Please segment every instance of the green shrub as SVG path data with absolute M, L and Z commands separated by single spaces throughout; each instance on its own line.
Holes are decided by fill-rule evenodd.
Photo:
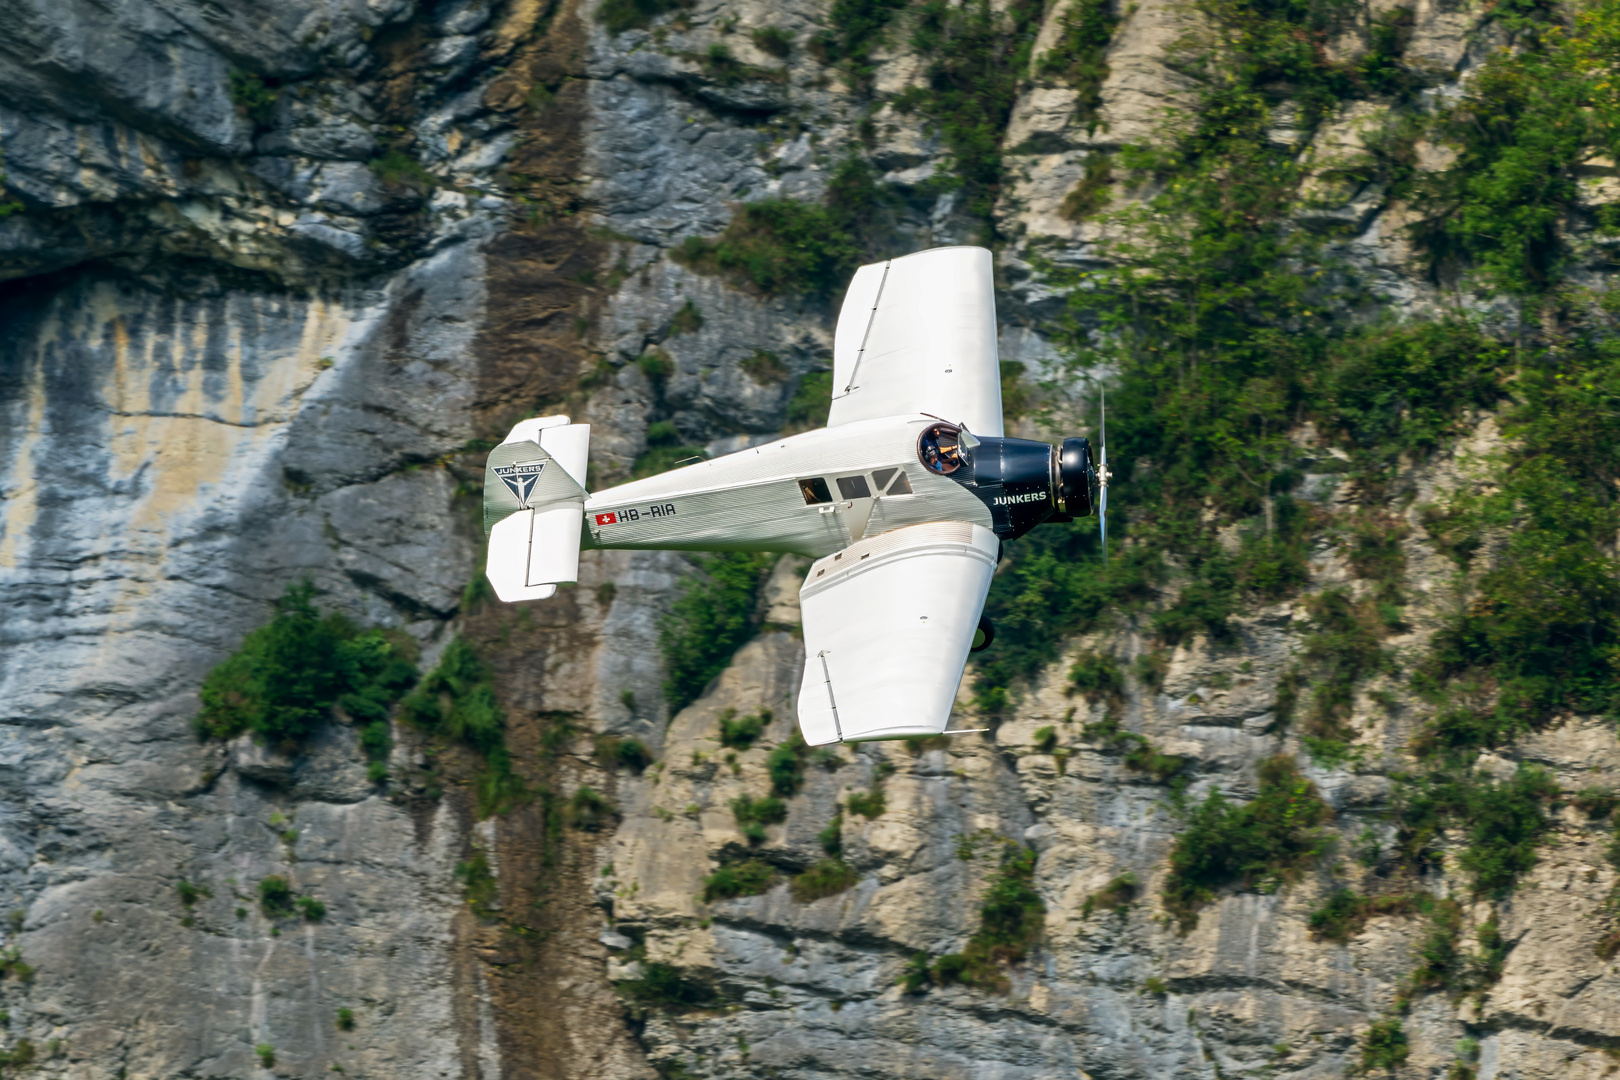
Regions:
M 1176 840 L 1170 856 L 1170 870 L 1163 891 L 1164 906 L 1186 930 L 1196 925 L 1199 907 L 1215 898 L 1217 889 L 1231 885 L 1271 892 L 1327 852 L 1331 836 L 1318 827 L 1331 818 L 1332 812 L 1311 782 L 1302 777 L 1292 759 L 1278 755 L 1261 764 L 1259 792 L 1253 802 L 1232 805 L 1218 789 L 1186 812 L 1186 827 Z
M 776 385 L 784 382 L 790 373 L 788 369 L 774 353 L 763 350 L 757 350 L 739 362 L 739 368 L 755 382 L 763 386 Z
M 825 426 L 829 416 L 832 393 L 832 373 L 828 371 L 812 371 L 801 376 L 788 406 L 785 419 L 784 434 L 791 434 Z
M 807 903 L 847 891 L 859 881 L 859 873 L 839 858 L 826 858 L 818 861 L 807 870 L 791 879 L 789 887 L 791 895 L 798 903 Z
M 457 638 L 448 645 L 437 666 L 402 703 L 402 715 L 418 727 L 474 749 L 484 757 L 484 766 L 473 786 L 481 817 L 507 811 L 528 795 L 525 783 L 514 773 L 505 742 L 505 714 L 497 699 L 491 667 L 480 658 L 467 638 Z
M 670 336 L 675 336 L 696 333 L 704 326 L 704 317 L 691 299 L 687 299 L 671 320 Z
M 875 788 L 868 792 L 851 794 L 847 799 L 847 806 L 850 812 L 871 819 L 881 816 L 886 811 L 886 801 L 881 788 Z
M 14 944 L 0 950 L 0 979 L 13 976 L 22 982 L 32 982 L 36 969 L 21 958 L 19 946 Z
M 1301 733 L 1313 739 L 1346 742 L 1355 735 L 1347 725 L 1353 708 L 1355 687 L 1364 679 L 1391 666 L 1392 660 L 1380 644 L 1389 627 L 1372 601 L 1356 603 L 1345 589 L 1329 589 L 1309 600 L 1312 632 L 1305 638 L 1296 667 L 1281 680 L 1277 703 L 1277 715 L 1285 720 L 1292 717 L 1300 693 L 1310 687 L 1310 702 Z
M 272 745 L 294 749 L 340 706 L 355 721 L 368 723 L 386 719 L 389 708 L 417 678 L 413 663 L 379 630 L 361 631 L 340 614 L 321 615 L 313 606 L 314 586 L 306 581 L 290 587 L 275 606 L 276 614 L 269 623 L 249 633 L 236 653 L 214 668 L 203 681 L 197 727 L 205 736 L 228 739 L 249 731 Z
M 1575 808 L 1593 819 L 1606 819 L 1612 815 L 1616 807 L 1620 805 L 1620 793 L 1608 788 L 1588 787 L 1580 790 L 1572 797 L 1571 802 Z
M 796 728 L 768 755 L 766 764 L 774 793 L 783 796 L 790 796 L 798 792 L 802 784 L 805 765 L 810 750 Z
M 389 148 L 381 155 L 368 162 L 368 167 L 383 183 L 413 188 L 420 192 L 430 191 L 439 185 L 439 179 L 426 169 L 420 161 L 399 148 Z
M 213 894 L 208 887 L 195 885 L 187 880 L 183 879 L 176 883 L 176 892 L 183 905 L 188 908 L 192 907 L 201 898 L 211 898 Z
M 772 712 L 768 709 L 762 709 L 757 713 L 737 719 L 735 709 L 727 709 L 719 718 L 721 746 L 740 750 L 750 748 L 772 720 Z
M 666 666 L 665 695 L 673 714 L 700 696 L 708 683 L 728 665 L 734 653 L 754 632 L 753 618 L 759 587 L 776 556 L 763 553 L 723 553 L 694 557 L 695 572 L 680 580 L 675 601 L 660 628 L 660 646 Z
M 1140 993 L 1144 996 L 1163 998 L 1168 996 L 1169 990 L 1168 984 L 1161 977 L 1150 977 L 1144 980 Z
M 1361 1069 L 1366 1070 L 1378 1068 L 1393 1070 L 1404 1064 L 1409 1054 L 1409 1045 L 1401 1020 L 1397 1017 L 1375 1022 L 1369 1030 L 1362 1046 L 1361 1057 Z
M 273 122 L 279 94 L 277 90 L 267 85 L 262 77 L 256 73 L 240 70 L 230 72 L 228 82 L 230 98 L 239 111 L 260 126 L 268 126 Z
M 1068 691 L 1082 693 L 1089 702 L 1106 701 L 1111 706 L 1116 706 L 1123 701 L 1126 688 L 1124 672 L 1115 657 L 1092 652 L 1079 654 L 1070 669 Z
M 839 856 L 842 851 L 842 832 L 843 816 L 841 810 L 834 814 L 828 825 L 818 834 L 818 842 L 824 851 L 830 856 Z
M 758 843 L 765 839 L 764 826 L 784 822 L 787 816 L 787 804 L 777 796 L 765 796 L 754 800 L 746 796 L 739 796 L 731 800 L 730 805 L 736 822 L 751 842 Z
M 273 1068 L 277 1061 L 274 1047 L 267 1043 L 258 1043 L 254 1051 L 260 1062 L 261 1066 L 266 1069 Z
M 313 897 L 305 895 L 297 898 L 295 902 L 295 906 L 299 912 L 308 922 L 318 922 L 323 920 L 326 914 L 326 907 L 323 902 Z
M 338 1030 L 351 1031 L 355 1028 L 355 1015 L 353 1009 L 346 1007 L 338 1007 L 336 1014 L 335 1026 Z
M 284 876 L 271 874 L 258 882 L 259 906 L 266 918 L 273 920 L 293 917 L 296 913 L 294 905 L 294 896 L 289 880 Z
M 631 29 L 645 29 L 661 16 L 676 11 L 690 8 L 694 0 L 605 0 L 597 7 L 596 17 L 608 32 L 615 36 Z
M 1036 752 L 1043 754 L 1051 754 L 1057 745 L 1057 735 L 1055 727 L 1048 725 L 1037 729 L 1033 736 L 1033 746 Z
M 1108 0 L 1081 0 L 1065 9 L 1060 19 L 1061 34 L 1050 50 L 1041 57 L 1036 71 L 1043 77 L 1060 79 L 1079 92 L 1075 105 L 1074 123 L 1085 123 L 1090 132 L 1101 103 L 1100 89 L 1109 72 L 1105 55 L 1119 21 Z
M 1433 847 L 1443 829 L 1453 827 L 1466 830 L 1466 845 L 1456 862 L 1470 876 L 1476 895 L 1502 897 L 1511 891 L 1518 878 L 1535 866 L 1537 845 L 1552 825 L 1547 806 L 1559 794 L 1556 784 L 1546 771 L 1533 765 L 1521 765 L 1513 776 L 1499 782 L 1464 770 L 1399 777 L 1391 811 L 1397 825 L 1396 839 L 1402 863 L 1416 870 L 1435 863 Z
M 902 988 L 902 994 L 913 995 L 923 993 L 932 981 L 929 962 L 926 953 L 916 952 L 909 958 L 897 982 Z
M 617 984 L 619 991 L 635 1001 L 651 1005 L 689 1007 L 711 1004 L 715 996 L 711 989 L 698 981 L 686 978 L 673 966 L 657 962 L 642 962 L 641 967 L 641 978 L 623 981 Z
M 775 880 L 776 870 L 769 863 L 751 859 L 743 862 L 724 864 L 705 878 L 702 897 L 705 902 L 712 902 L 716 900 L 763 894 Z
M 1010 850 L 990 883 L 980 908 L 980 926 L 969 940 L 962 953 L 943 956 L 933 966 L 931 975 L 941 985 L 960 982 L 997 992 L 1006 992 L 1008 983 L 1000 968 L 1001 964 L 1023 962 L 1044 931 L 1045 904 L 1032 885 L 1037 855 L 1029 850 Z
M 1346 943 L 1362 932 L 1368 919 L 1376 915 L 1407 915 L 1419 909 L 1421 898 L 1411 894 L 1397 894 L 1377 896 L 1361 896 L 1350 890 L 1341 888 L 1334 891 L 1323 905 L 1312 911 L 1308 920 L 1309 929 L 1318 937 L 1339 943 Z
M 588 786 L 582 786 L 576 789 L 567 804 L 567 814 L 569 822 L 575 828 L 587 831 L 598 831 L 605 826 L 612 824 L 617 818 L 617 811 L 609 800 Z
M 1098 892 L 1087 897 L 1083 905 L 1081 918 L 1090 917 L 1094 910 L 1114 910 L 1129 906 L 1138 893 L 1138 886 L 1134 873 L 1127 872 L 1114 878 Z
M 751 37 L 755 45 L 767 54 L 780 58 L 786 58 L 792 51 L 793 38 L 790 33 L 778 27 L 768 26 L 759 28 L 753 31 Z
M 825 203 L 813 204 L 787 199 L 769 199 L 743 204 L 721 236 L 711 241 L 689 236 L 673 253 L 673 257 L 701 273 L 717 274 L 770 295 L 797 294 L 824 301 L 845 288 L 855 267 L 875 256 L 888 234 L 887 218 L 894 198 L 878 186 L 869 166 L 853 157 L 838 168 L 830 182 Z
M 824 63 L 836 64 L 843 68 L 853 88 L 859 91 L 870 87 L 876 67 L 870 54 L 888 38 L 886 32 L 895 15 L 906 8 L 905 0 L 834 0 L 828 16 L 829 30 L 810 38 L 811 51 Z
M 1123 730 L 1115 718 L 1111 717 L 1103 721 L 1085 726 L 1083 733 L 1085 738 L 1097 741 L 1110 750 L 1123 751 L 1122 763 L 1128 768 L 1149 774 L 1156 782 L 1170 784 L 1175 791 L 1182 791 L 1189 779 L 1185 774 L 1189 763 L 1179 756 L 1163 754 L 1150 740 L 1140 734 Z
M 486 853 L 476 849 L 470 858 L 458 863 L 453 874 L 454 878 L 463 885 L 464 899 L 479 917 L 488 917 L 498 903 L 498 883 L 491 869 Z
M 599 736 L 595 744 L 597 761 L 606 769 L 626 768 L 639 775 L 655 760 L 650 750 L 637 739 L 617 736 Z

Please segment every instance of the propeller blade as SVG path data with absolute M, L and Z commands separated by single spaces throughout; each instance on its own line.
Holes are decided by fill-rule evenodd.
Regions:
M 1100 449 L 1101 455 L 1098 473 L 1099 483 L 1099 524 L 1103 561 L 1106 569 L 1108 562 L 1107 533 L 1106 522 L 1108 484 L 1110 475 L 1107 465 L 1106 422 L 1106 390 L 1100 388 L 1101 412 Z

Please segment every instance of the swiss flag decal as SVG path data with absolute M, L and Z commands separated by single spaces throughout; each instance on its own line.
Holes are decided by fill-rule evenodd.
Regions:
M 618 522 L 617 515 L 613 512 L 594 514 L 595 524 L 599 526 L 614 524 Z

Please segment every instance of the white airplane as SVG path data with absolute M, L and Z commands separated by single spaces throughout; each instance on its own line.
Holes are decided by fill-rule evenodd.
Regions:
M 1066 438 L 1060 446 L 1004 436 L 991 253 L 983 248 L 949 246 L 862 267 L 853 277 L 836 326 L 832 401 L 827 427 L 590 494 L 584 488 L 590 428 L 556 415 L 523 421 L 489 454 L 484 491 L 488 579 L 503 602 L 544 599 L 578 576 L 579 551 L 586 548 L 791 552 L 815 558 L 800 592 L 806 659 L 797 712 L 803 736 L 810 746 L 944 734 L 969 651 L 986 646 L 993 631 L 981 613 L 1003 542 L 1046 522 L 1106 511 L 1106 448 L 1096 469 L 1087 439 Z

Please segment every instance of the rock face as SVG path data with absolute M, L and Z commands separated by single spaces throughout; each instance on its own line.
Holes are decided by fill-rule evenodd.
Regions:
M 828 367 L 835 303 L 761 294 L 672 257 L 684 238 L 720 234 L 743 199 L 822 200 L 841 162 L 860 153 L 890 196 L 890 227 L 917 248 L 976 239 L 941 132 L 894 99 L 927 77 L 905 34 L 875 48 L 864 78 L 817 59 L 830 5 L 808 0 L 702 0 L 616 34 L 569 0 L 13 1 L 0 14 L 0 584 L 0 888 L 11 911 L 3 1004 L 7 1054 L 28 1039 L 44 1074 L 78 1079 L 350 1075 L 381 1077 L 983 1077 L 1336 1076 L 1359 1061 L 1359 1039 L 1398 995 L 1422 927 L 1381 915 L 1347 946 L 1313 939 L 1305 918 L 1329 888 L 1325 875 L 1221 897 L 1183 932 L 1155 904 L 1176 828 L 1164 788 L 1085 727 L 1109 716 L 1191 763 L 1191 792 L 1253 796 L 1259 762 L 1300 743 L 1273 719 L 1277 684 L 1306 631 L 1306 611 L 1289 602 L 1245 614 L 1231 643 L 1185 643 L 1115 705 L 1065 693 L 1067 662 L 1099 640 L 1073 641 L 1006 719 L 944 745 L 847 747 L 815 759 L 757 847 L 739 832 L 731 801 L 770 793 L 769 753 L 789 740 L 801 662 L 793 559 L 779 566 L 760 605 L 762 627 L 700 699 L 671 717 L 663 705 L 658 626 L 691 562 L 675 553 L 587 553 L 578 587 L 519 611 L 472 603 L 481 540 L 469 505 L 485 446 L 519 417 L 560 410 L 592 425 L 594 483 L 623 479 L 653 438 L 729 452 L 782 431 L 804 375 Z M 409 635 L 429 667 L 457 634 L 478 642 L 494 669 L 511 747 L 532 797 L 480 823 L 470 785 L 477 764 L 396 723 L 391 785 L 370 782 L 354 729 L 336 721 L 298 754 L 194 735 L 200 681 L 305 576 L 332 610 Z M 1620 1020 L 1599 914 L 1614 883 L 1599 830 L 1572 810 L 1498 919 L 1512 950 L 1489 993 L 1457 1003 L 1431 994 L 1413 1006 L 1404 1076 L 1441 1076 L 1472 1037 L 1479 1077 L 1605 1076 Z M 1063 304 L 1036 264 L 1090 265 L 1102 225 L 1064 209 L 1094 156 L 1146 137 L 1193 84 L 1168 59 L 1192 16 L 1154 0 L 1120 8 L 1094 118 L 1077 117 L 1078 90 L 1032 76 L 1002 122 L 1008 177 L 995 206 L 1005 355 L 1039 372 L 1053 353 L 1043 328 Z M 961 951 L 1005 851 L 1033 849 L 1044 939 L 998 994 L 956 985 L 908 996 L 897 983 L 912 957 Z M 1381 192 L 1323 179 L 1319 213 L 1350 228 L 1342 251 L 1405 313 L 1436 302 Z M 783 878 L 760 895 L 704 901 L 705 879 L 722 860 L 754 856 L 789 874 L 823 858 L 832 824 L 855 885 L 800 903 Z M 1572 790 L 1620 771 L 1612 728 L 1573 720 L 1520 747 Z M 1493 41 L 1474 15 L 1426 2 L 1414 10 L 1406 57 L 1437 72 L 1465 71 Z M 1342 853 L 1381 824 L 1388 778 L 1347 766 L 1306 770 L 1335 815 Z M 1404 542 L 1413 646 L 1450 602 L 1448 563 L 1414 534 Z M 1390 109 L 1364 103 L 1318 129 L 1305 155 L 1353 157 Z M 1457 456 L 1499 445 L 1488 420 L 1474 442 L 1408 473 L 1422 491 L 1458 484 Z M 275 877 L 326 906 L 322 920 L 274 918 L 260 884 Z M 658 759 L 645 773 L 603 766 L 596 736 L 639 738 Z M 1411 723 L 1361 702 L 1357 723 L 1393 753 L 1412 735 Z M 672 971 L 697 991 L 673 1005 L 634 998 L 649 971 Z M 720 720 L 767 710 L 770 719 L 752 748 L 721 747 Z M 617 811 L 585 827 L 559 809 L 582 786 L 607 794 Z M 1110 636 L 1126 662 L 1155 652 L 1144 629 Z M 1059 38 L 1066 4 L 1032 28 L 1038 56 Z M 1342 559 L 1319 551 L 1314 580 L 1355 584 Z M 1136 902 L 1099 907 L 1093 899 L 1129 872 Z M 1306 484 L 1325 508 L 1339 497 L 1327 469 Z M 495 891 L 469 905 L 480 858 Z M 881 791 L 873 817 L 840 807 Z

